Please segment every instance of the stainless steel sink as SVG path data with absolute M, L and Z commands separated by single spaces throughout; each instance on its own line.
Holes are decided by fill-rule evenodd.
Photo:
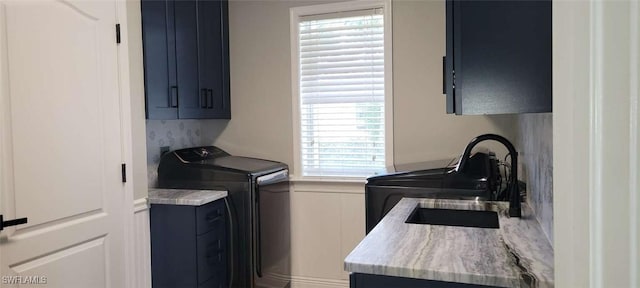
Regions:
M 416 207 L 406 220 L 405 223 L 453 226 L 484 228 L 499 228 L 498 214 L 493 211 L 458 210 L 448 209 L 440 209 Z

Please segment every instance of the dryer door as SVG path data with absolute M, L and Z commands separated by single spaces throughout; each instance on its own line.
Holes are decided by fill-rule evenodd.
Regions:
M 254 255 L 255 287 L 286 287 L 290 284 L 288 279 L 291 274 L 290 211 L 290 202 L 289 183 L 288 179 L 282 182 L 282 173 L 271 178 L 261 179 L 264 181 L 257 181 L 255 192 L 254 229 Z M 280 181 L 275 181 L 275 179 L 281 179 Z

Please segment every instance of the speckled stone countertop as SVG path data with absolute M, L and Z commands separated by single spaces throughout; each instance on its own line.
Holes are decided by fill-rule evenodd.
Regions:
M 553 249 L 529 207 L 523 203 L 522 210 L 522 218 L 508 218 L 508 202 L 404 198 L 383 219 L 359 244 L 345 259 L 345 270 L 352 272 L 423 279 L 473 284 L 508 287 L 554 287 Z M 417 206 L 430 208 L 497 211 L 499 219 L 499 229 L 447 226 L 404 223 L 406 219 Z
M 227 197 L 227 191 L 223 190 L 197 190 L 175 189 L 150 189 L 148 197 L 149 204 L 157 204 L 180 205 L 198 206 L 202 205 Z

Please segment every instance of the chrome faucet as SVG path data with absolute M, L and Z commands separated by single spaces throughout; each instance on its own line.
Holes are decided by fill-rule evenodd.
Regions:
M 511 172 L 510 183 L 508 183 L 509 199 L 509 217 L 521 217 L 521 199 L 519 189 L 518 190 L 517 169 L 518 153 L 512 143 L 502 136 L 493 134 L 484 134 L 475 138 L 467 145 L 459 163 L 455 171 L 464 171 L 467 165 L 472 150 L 477 144 L 486 140 L 494 140 L 500 142 L 508 149 L 511 160 Z

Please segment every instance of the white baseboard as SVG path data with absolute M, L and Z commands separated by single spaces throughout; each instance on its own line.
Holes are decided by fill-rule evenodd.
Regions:
M 290 281 L 291 285 L 288 288 L 349 288 L 349 280 L 339 280 L 335 279 L 319 278 L 300 276 L 290 276 L 271 273 L 265 273 L 263 277 L 257 283 L 257 287 L 262 288 L 281 288 L 286 287 L 286 283 Z
M 291 276 L 291 288 L 349 288 L 349 280 L 342 280 L 321 278 L 317 278 L 298 276 Z
M 151 264 L 149 211 L 149 207 L 146 198 L 134 200 L 134 259 L 134 270 L 135 288 L 151 288 Z
M 281 288 L 288 287 L 287 284 L 291 281 L 290 276 L 273 273 L 266 272 L 262 277 L 256 279 L 256 288 Z

